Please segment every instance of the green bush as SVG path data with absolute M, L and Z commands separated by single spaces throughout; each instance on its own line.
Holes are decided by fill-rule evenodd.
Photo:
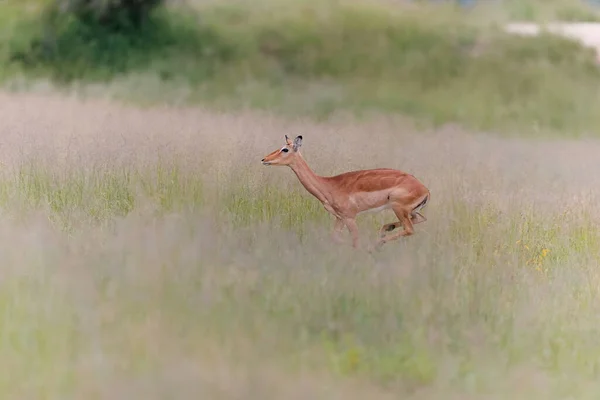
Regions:
M 130 23 L 122 15 L 115 12 L 115 19 L 110 21 L 98 11 L 97 18 L 87 14 L 78 15 L 82 10 L 75 12 L 61 12 L 53 5 L 45 10 L 42 24 L 37 19 L 23 20 L 11 45 L 10 58 L 12 62 L 21 65 L 26 71 L 39 75 L 48 75 L 61 82 L 69 82 L 77 80 L 100 81 L 108 80 L 116 76 L 142 70 L 161 60 L 169 62 L 176 57 L 179 61 L 184 57 L 193 60 L 202 60 L 205 68 L 210 71 L 215 59 L 227 57 L 227 49 L 223 46 L 216 52 L 210 55 L 205 51 L 204 42 L 214 43 L 217 39 L 210 31 L 198 28 L 194 17 L 180 14 L 175 18 L 167 11 L 161 8 L 151 9 L 140 23 Z M 172 63 L 176 70 L 162 69 L 158 72 L 163 76 L 182 75 L 177 66 L 190 64 L 189 63 Z
M 163 3 L 163 0 L 104 0 L 100 1 L 94 0 L 56 0 L 55 7 L 62 9 L 67 13 L 71 13 L 79 19 L 85 22 L 97 24 L 113 29 L 119 29 L 124 26 L 128 27 L 132 26 L 137 27 L 141 26 L 143 22 L 147 20 L 152 10 Z

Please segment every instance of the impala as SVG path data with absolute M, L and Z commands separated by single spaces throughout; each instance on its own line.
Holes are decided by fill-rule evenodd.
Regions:
M 390 208 L 395 214 L 399 221 L 383 225 L 380 230 L 376 248 L 388 242 L 414 233 L 413 225 L 423 222 L 427 220 L 419 211 L 426 205 L 430 197 L 430 191 L 412 175 L 398 170 L 383 168 L 353 171 L 329 177 L 319 176 L 312 171 L 299 151 L 302 144 L 302 136 L 298 136 L 292 141 L 285 134 L 285 145 L 269 154 L 261 160 L 263 165 L 272 166 L 289 166 L 307 191 L 314 196 L 323 204 L 324 208 L 336 218 L 332 235 L 332 239 L 337 243 L 342 243 L 341 233 L 345 225 L 351 235 L 353 248 L 359 247 L 359 234 L 355 218 L 362 212 L 379 212 Z M 392 234 L 388 234 L 402 225 L 404 229 Z

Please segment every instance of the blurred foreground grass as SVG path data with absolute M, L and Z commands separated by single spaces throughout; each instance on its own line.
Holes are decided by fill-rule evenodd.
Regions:
M 410 240 L 397 242 L 374 256 L 329 244 L 331 221 L 313 198 L 272 185 L 257 189 L 234 177 L 216 184 L 188 166 L 158 162 L 145 168 L 119 167 L 60 168 L 33 162 L 4 172 L 0 180 L 0 251 L 3 255 L 0 303 L 0 351 L 5 369 L 0 376 L 1 398 L 110 398 L 128 395 L 150 399 L 207 396 L 214 399 L 249 398 L 387 398 L 462 398 L 466 395 L 531 399 L 592 398 L 598 388 L 600 365 L 598 310 L 600 229 L 589 219 L 587 205 L 572 206 L 568 212 L 536 209 L 528 198 L 506 194 L 498 204 L 491 200 L 479 203 L 451 194 L 459 181 L 451 175 L 442 178 L 427 215 L 429 219 Z M 363 240 L 373 240 L 378 222 L 375 217 L 361 219 Z
M 230 0 L 193 2 L 160 10 L 139 31 L 109 32 L 102 27 L 85 25 L 62 14 L 42 14 L 44 1 L 18 3 L 11 1 L 0 4 L 0 18 L 5 22 L 0 30 L 0 74 L 8 87 L 22 89 L 49 78 L 54 86 L 144 103 L 201 103 L 227 109 L 252 107 L 290 115 L 310 115 L 321 119 L 347 110 L 360 116 L 375 113 L 400 113 L 428 124 L 460 123 L 472 129 L 538 134 L 550 131 L 565 136 L 592 134 L 598 130 L 600 98 L 596 89 L 600 76 L 593 52 L 570 40 L 549 35 L 537 37 L 516 37 L 503 33 L 495 23 L 504 23 L 507 16 L 518 17 L 516 2 L 505 2 L 504 12 L 493 18 L 498 8 L 488 6 L 469 11 L 422 2 L 417 5 L 394 2 L 287 0 L 263 0 L 251 2 Z M 552 7 L 529 1 L 530 8 L 558 15 L 564 7 L 578 8 L 559 1 Z

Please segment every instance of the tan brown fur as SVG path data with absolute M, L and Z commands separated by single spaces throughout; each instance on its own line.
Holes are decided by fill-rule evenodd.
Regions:
M 385 243 L 414 233 L 413 225 L 427 220 L 419 211 L 429 200 L 430 192 L 422 183 L 413 176 L 402 171 L 386 168 L 352 171 L 329 177 L 318 176 L 312 171 L 301 155 L 299 149 L 302 144 L 302 136 L 298 136 L 292 141 L 285 135 L 286 142 L 283 147 L 270 153 L 261 160 L 264 165 L 289 166 L 297 176 L 303 186 L 324 205 L 325 209 L 336 218 L 332 235 L 334 242 L 341 242 L 341 232 L 345 226 L 351 234 L 353 247 L 359 247 L 359 237 L 356 219 L 358 214 L 371 211 L 376 212 L 391 209 L 396 215 L 399 221 L 383 225 L 380 230 L 380 237 L 376 246 L 379 247 Z M 403 225 L 403 230 L 389 236 L 386 234 Z

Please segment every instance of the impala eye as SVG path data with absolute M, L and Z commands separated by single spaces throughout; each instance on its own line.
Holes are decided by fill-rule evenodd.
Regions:
M 290 149 L 284 148 L 280 151 L 287 153 L 289 150 Z

